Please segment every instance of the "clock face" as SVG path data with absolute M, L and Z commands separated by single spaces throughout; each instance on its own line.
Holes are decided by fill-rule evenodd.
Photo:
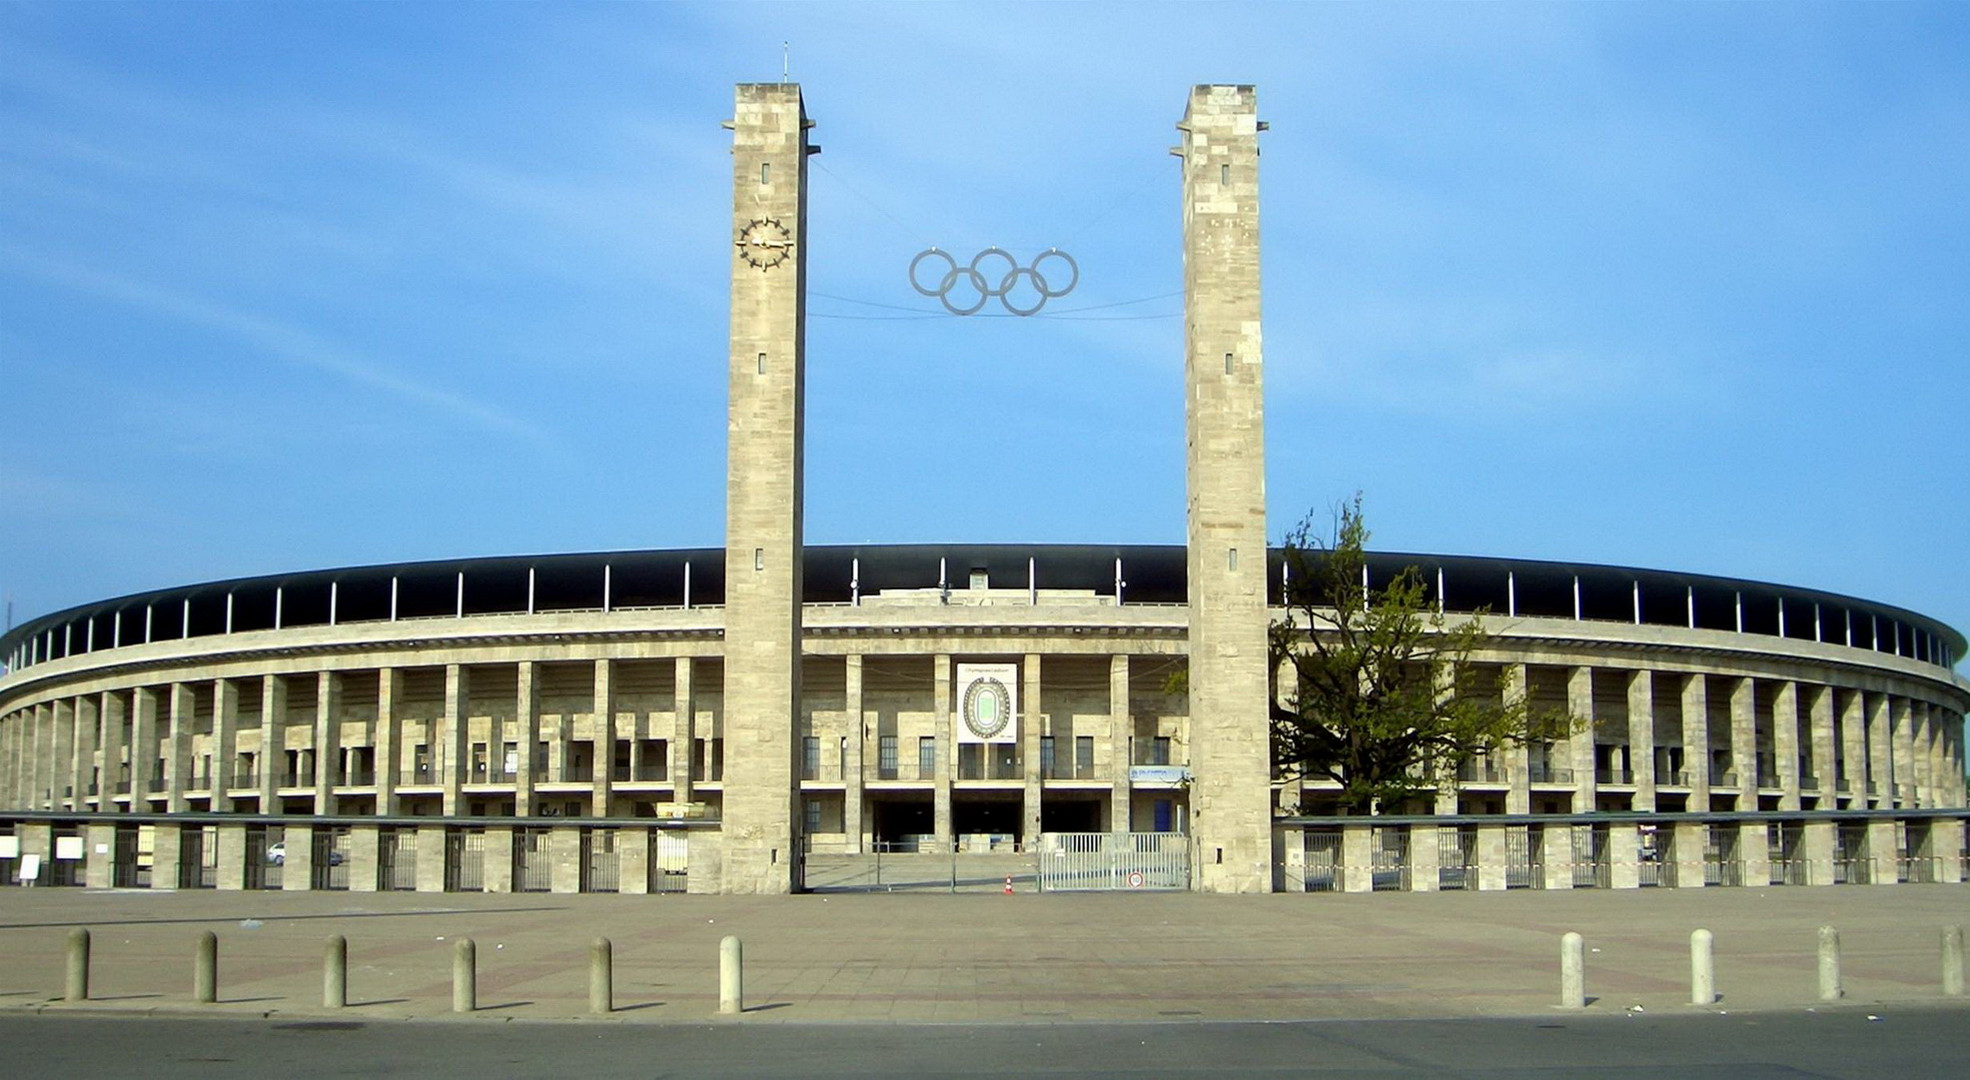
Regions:
M 778 219 L 754 219 L 741 229 L 736 239 L 739 254 L 748 264 L 761 269 L 771 268 L 785 261 L 791 252 L 793 244 L 790 232 Z

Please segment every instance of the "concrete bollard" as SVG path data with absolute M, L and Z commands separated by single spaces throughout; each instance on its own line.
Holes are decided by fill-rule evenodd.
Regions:
M 459 938 L 454 944 L 453 973 L 453 1012 L 468 1013 L 476 1011 L 476 945 L 472 938 Z
M 1840 946 L 1838 931 L 1830 926 L 1821 926 L 1818 931 L 1818 998 L 1823 1001 L 1836 1001 L 1843 995 L 1840 968 Z
M 1695 1005 L 1709 1005 L 1716 1001 L 1713 943 L 1714 939 L 1712 932 L 1700 928 L 1692 932 L 1690 939 L 1691 959 L 1691 1003 Z
M 69 932 L 67 939 L 64 999 L 70 1001 L 83 1001 L 89 998 L 91 938 L 88 929 L 76 928 Z
M 737 1015 L 743 1012 L 742 965 L 742 944 L 736 936 L 728 936 L 722 939 L 720 950 L 720 1013 Z
M 345 936 L 333 935 L 326 939 L 323 958 L 323 1007 L 328 1008 L 340 1008 L 346 1006 L 347 972 L 347 950 Z
M 216 1003 L 217 985 L 217 938 L 215 933 L 209 930 L 201 933 L 196 941 L 194 966 L 193 989 L 194 1002 L 202 1004 Z
M 1562 936 L 1561 951 L 1561 1007 L 1573 1009 L 1584 1008 L 1586 1004 L 1584 986 L 1584 944 L 1582 936 L 1576 932 L 1568 932 Z
M 1964 992 L 1964 952 L 1963 929 L 1959 924 L 1943 927 L 1942 938 L 1942 975 L 1943 993 L 1947 996 L 1962 996 Z
M 612 975 L 612 943 L 607 937 L 596 937 L 591 944 L 590 964 L 589 999 L 590 1012 L 609 1015 L 613 1010 Z

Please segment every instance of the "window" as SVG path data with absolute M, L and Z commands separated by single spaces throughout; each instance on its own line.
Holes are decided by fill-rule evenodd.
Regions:
M 1042 776 L 1046 778 L 1052 778 L 1055 774 L 1055 741 L 1053 736 L 1042 736 L 1040 740 L 1040 764 Z
M 413 747 L 413 768 L 415 777 L 429 779 L 432 769 L 430 748 L 428 744 L 419 743 Z
M 1174 809 L 1173 800 L 1160 798 L 1153 801 L 1153 832 L 1166 833 L 1174 831 Z
M 896 780 L 898 765 L 898 753 L 897 736 L 886 735 L 879 738 L 879 779 Z
M 919 740 L 918 767 L 920 780 L 934 777 L 936 770 L 937 753 L 935 736 L 921 736 Z
M 810 834 L 821 832 L 822 822 L 822 804 L 818 799 L 809 798 L 804 801 L 803 811 L 805 831 Z
M 1170 750 L 1171 738 L 1163 736 L 1158 736 L 1151 739 L 1147 748 L 1148 754 L 1147 765 L 1165 766 L 1170 763 Z
M 802 740 L 802 779 L 809 780 L 817 778 L 820 770 L 820 739 L 814 736 L 805 736 Z M 810 812 L 816 804 L 809 802 Z
M 770 184 L 770 162 L 762 162 L 760 168 L 760 184 L 765 185 Z
M 1085 778 L 1093 776 L 1094 766 L 1094 740 L 1092 736 L 1077 736 L 1075 740 L 1075 756 L 1076 776 Z
M 987 570 L 983 568 L 972 568 L 969 572 L 968 584 L 971 590 L 989 590 L 989 575 Z

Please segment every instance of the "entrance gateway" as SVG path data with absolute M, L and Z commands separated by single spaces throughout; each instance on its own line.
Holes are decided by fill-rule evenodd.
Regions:
M 985 857 L 1024 856 L 1034 878 L 1066 888 L 1184 888 L 1237 893 L 1271 891 L 1272 869 L 1266 527 L 1258 208 L 1258 122 L 1255 90 L 1246 84 L 1193 86 L 1173 151 L 1180 161 L 1186 437 L 1186 718 L 1192 733 L 1181 794 L 1156 811 L 1154 840 L 1125 832 L 1136 785 L 1114 762 L 1098 776 L 1081 776 L 1078 746 L 1070 775 L 1043 767 L 1051 708 L 1040 699 L 1039 662 L 1020 640 L 977 640 L 971 657 L 942 653 L 935 658 L 935 734 L 919 737 L 914 775 L 903 779 L 909 746 L 879 746 L 880 762 L 872 771 L 856 752 L 840 798 L 802 786 L 812 736 L 803 731 L 804 406 L 808 232 L 807 158 L 816 152 L 798 84 L 741 84 L 730 122 L 733 141 L 723 684 L 725 765 L 721 800 L 721 891 L 770 894 L 825 886 L 821 852 L 811 852 L 807 835 L 838 806 L 855 811 L 844 859 L 882 840 L 860 820 L 867 782 L 885 782 L 886 812 L 915 826 L 927 803 L 931 858 L 949 858 L 947 882 L 955 888 L 965 823 L 989 838 Z M 1106 802 L 1109 833 L 1071 832 L 1101 823 L 1049 803 Z M 963 823 L 954 780 L 963 784 L 977 820 Z

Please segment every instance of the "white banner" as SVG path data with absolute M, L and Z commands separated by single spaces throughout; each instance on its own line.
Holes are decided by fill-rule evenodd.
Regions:
M 1018 668 L 1016 664 L 960 664 L 956 664 L 956 733 L 958 743 L 1010 744 L 1018 741 Z

